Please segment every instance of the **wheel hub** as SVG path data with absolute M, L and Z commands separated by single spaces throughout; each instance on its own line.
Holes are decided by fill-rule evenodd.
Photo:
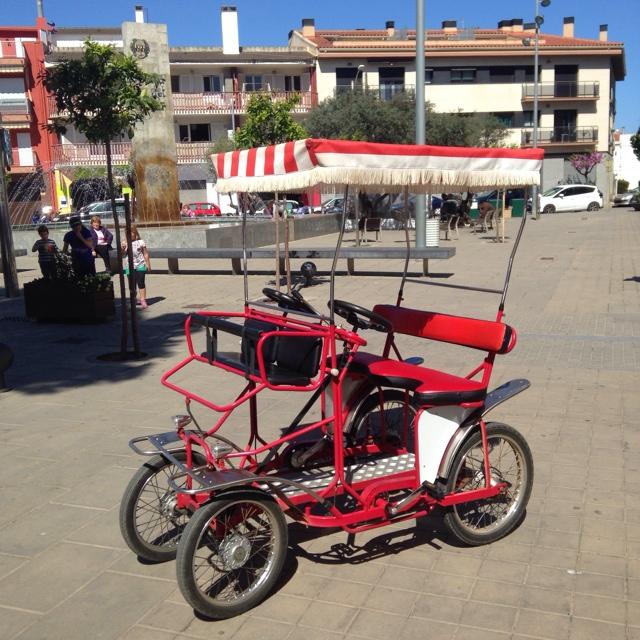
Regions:
M 160 498 L 160 512 L 166 517 L 170 518 L 178 516 L 179 512 L 177 508 L 177 497 L 175 493 L 170 492 L 166 494 Z
M 225 570 L 233 570 L 241 567 L 246 563 L 249 558 L 251 545 L 248 539 L 242 535 L 235 533 L 225 537 L 220 545 L 219 554 L 222 560 Z

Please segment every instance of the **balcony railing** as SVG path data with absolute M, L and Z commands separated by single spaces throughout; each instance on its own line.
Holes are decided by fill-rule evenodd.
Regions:
M 399 83 L 387 83 L 379 85 L 364 85 L 360 84 L 338 85 L 335 89 L 336 94 L 347 92 L 364 92 L 376 94 L 379 99 L 386 101 L 390 100 L 399 94 L 412 93 L 416 90 L 413 85 L 408 85 Z
M 73 144 L 68 143 L 52 146 L 52 157 L 54 165 L 87 166 L 106 166 L 106 152 L 104 144 L 82 143 Z M 203 162 L 207 162 L 207 156 L 213 147 L 214 141 L 206 142 L 176 143 L 177 159 L 178 164 L 191 164 Z M 111 146 L 112 150 L 112 160 L 114 164 L 124 164 L 128 162 L 132 147 L 132 142 L 113 142 Z
M 547 145 L 592 145 L 598 142 L 598 127 L 557 127 L 553 128 L 538 128 L 538 143 L 540 146 Z M 533 142 L 533 129 L 523 129 L 521 136 L 521 146 L 532 146 Z
M 255 95 L 265 94 L 270 96 L 273 101 L 281 101 L 297 95 L 301 101 L 293 109 L 293 113 L 307 113 L 317 102 L 317 94 L 310 92 L 262 91 L 254 92 L 173 93 L 173 112 L 178 115 L 197 114 L 230 114 L 233 110 L 237 113 L 246 112 L 246 108 L 251 97 Z
M 106 165 L 106 150 L 104 144 L 84 143 L 76 144 L 61 144 L 52 146 L 52 159 L 55 165 L 64 165 L 101 166 Z M 126 164 L 128 161 L 132 144 L 129 142 L 113 142 L 111 145 L 112 164 Z
M 547 100 L 553 99 L 560 100 L 596 100 L 599 96 L 599 82 L 555 81 L 557 82 L 544 82 L 538 83 L 540 99 Z M 522 86 L 522 101 L 531 101 L 534 99 L 535 83 L 527 83 Z

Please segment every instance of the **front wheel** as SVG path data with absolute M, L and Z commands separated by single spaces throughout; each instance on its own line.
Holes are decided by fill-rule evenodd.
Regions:
M 521 434 L 511 427 L 500 423 L 488 423 L 486 427 L 491 479 L 492 483 L 506 483 L 507 487 L 493 498 L 463 503 L 450 507 L 443 519 L 452 533 L 462 542 L 469 545 L 483 545 L 497 540 L 508 534 L 520 521 L 523 516 L 531 493 L 533 481 L 533 460 L 528 444 Z M 478 428 L 464 443 L 455 457 L 447 485 L 447 494 L 479 489 L 485 487 L 484 456 L 481 433 Z
M 554 205 L 549 205 L 551 204 L 547 205 L 543 208 L 542 212 L 546 214 L 553 213 L 555 213 L 556 209 Z
M 164 562 L 175 558 L 180 537 L 189 519 L 190 513 L 177 509 L 177 497 L 175 491 L 168 484 L 169 477 L 180 472 L 180 468 L 162 456 L 158 455 L 149 459 L 134 475 L 125 490 L 121 503 L 119 519 L 121 533 L 129 548 L 140 557 L 151 562 Z M 193 452 L 193 467 L 205 464 L 205 458 L 198 453 Z M 175 452 L 175 457 L 181 462 L 186 462 L 186 452 Z M 186 485 L 186 477 L 180 484 Z
M 184 598 L 199 614 L 217 619 L 229 618 L 240 614 L 259 604 L 273 588 L 281 572 L 286 556 L 288 533 L 285 519 L 281 510 L 269 496 L 255 491 L 239 491 L 216 499 L 197 510 L 184 531 L 177 554 L 177 580 Z
M 597 211 L 600 209 L 600 205 L 596 202 L 592 202 L 588 205 L 587 210 L 588 211 L 592 212 L 593 211 Z

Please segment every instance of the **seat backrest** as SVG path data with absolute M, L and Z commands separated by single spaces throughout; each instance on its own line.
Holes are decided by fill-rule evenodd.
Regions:
M 279 331 L 278 325 L 260 320 L 250 318 L 244 323 L 241 345 L 241 359 L 243 364 L 251 369 L 257 369 L 257 357 L 256 353 L 257 343 L 262 332 Z M 275 362 L 277 349 L 277 338 L 274 337 L 265 341 L 262 352 L 265 365 L 271 364 Z
M 493 353 L 507 353 L 512 350 L 516 342 L 516 331 L 511 327 L 501 322 L 484 320 L 425 311 L 387 305 L 376 305 L 373 310 L 391 322 L 394 332 L 463 346 Z
M 278 337 L 277 341 L 276 356 L 275 361 L 278 366 L 290 372 L 298 373 L 309 378 L 313 378 L 318 373 L 322 349 L 322 339 L 317 337 L 310 337 L 298 336 L 284 337 L 287 333 L 282 331 L 283 335 Z

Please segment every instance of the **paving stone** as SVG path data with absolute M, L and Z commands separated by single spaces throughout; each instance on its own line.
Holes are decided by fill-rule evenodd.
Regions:
M 3 396 L 0 428 L 5 448 L 5 463 L 0 471 L 3 499 L 0 522 L 0 635 L 19 633 L 22 640 L 88 637 L 131 640 L 227 637 L 288 640 L 324 638 L 487 639 L 517 638 L 640 639 L 640 458 L 640 296 L 636 256 L 640 219 L 635 212 L 602 210 L 596 218 L 581 213 L 546 217 L 528 226 L 515 267 L 507 305 L 508 321 L 518 329 L 519 345 L 508 357 L 496 359 L 493 383 L 528 376 L 533 387 L 496 409 L 495 419 L 516 425 L 530 442 L 536 469 L 532 498 L 523 524 L 502 541 L 479 548 L 460 547 L 442 527 L 441 518 L 430 518 L 356 535 L 356 556 L 336 563 L 334 550 L 347 541 L 346 533 L 295 529 L 287 573 L 273 595 L 254 610 L 229 621 L 213 622 L 195 617 L 175 584 L 175 563 L 140 565 L 119 536 L 117 517 L 122 490 L 142 460 L 127 449 L 132 436 L 169 430 L 169 416 L 182 410 L 182 400 L 159 383 L 160 374 L 185 354 L 180 321 L 188 304 L 209 298 L 213 286 L 221 308 L 241 308 L 241 279 L 225 275 L 152 275 L 150 286 L 164 299 L 141 318 L 142 337 L 152 357 L 141 366 L 100 365 L 87 368 L 87 357 L 118 345 L 117 321 L 100 327 L 100 346 L 95 344 L 95 327 L 11 323 L 17 358 L 11 372 L 14 391 Z M 510 245 L 495 244 L 461 231 L 457 255 L 441 267 L 454 274 L 437 284 L 474 284 L 491 288 L 500 284 Z M 407 283 L 405 305 L 490 318 L 495 312 L 495 301 L 488 296 L 461 296 L 459 290 Z M 395 299 L 398 279 L 364 275 L 337 278 L 338 295 L 362 305 Z M 430 366 L 458 373 L 474 368 L 478 354 L 403 336 L 402 353 L 428 355 Z M 303 394 L 267 393 L 258 398 L 262 435 L 274 438 L 304 402 Z M 231 397 L 242 382 L 197 366 L 182 377 L 203 391 Z M 87 391 L 102 396 L 112 427 L 85 416 Z M 303 291 L 319 307 L 328 297 L 327 281 Z M 37 274 L 36 260 L 29 256 L 20 259 L 22 283 Z M 248 414 L 245 407 L 230 418 L 227 433 L 244 430 Z M 29 364 L 45 344 L 53 366 L 34 369 Z M 85 340 L 80 361 L 62 341 L 72 337 Z M 250 295 L 257 297 L 266 280 L 264 275 L 250 275 Z M 4 315 L 20 315 L 22 300 L 3 300 Z M 384 336 L 368 332 L 369 350 L 380 350 Z M 38 441 L 36 449 L 23 456 L 24 433 Z M 11 608 L 38 601 L 37 614 Z M 392 244 L 403 235 L 385 231 L 382 244 Z M 316 239 L 320 245 L 332 245 L 335 235 Z M 202 269 L 202 262 L 185 261 L 184 268 Z M 256 261 L 256 268 L 272 269 L 271 261 Z M 513 237 L 516 221 L 507 221 Z M 209 423 L 205 410 L 196 414 Z

